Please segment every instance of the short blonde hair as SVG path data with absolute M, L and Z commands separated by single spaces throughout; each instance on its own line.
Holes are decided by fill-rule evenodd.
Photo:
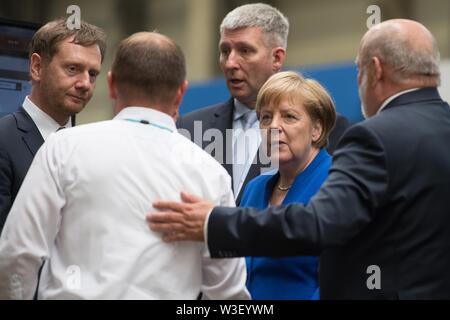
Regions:
M 324 87 L 318 82 L 312 79 L 306 79 L 298 73 L 290 71 L 276 73 L 271 76 L 261 88 L 258 95 L 256 105 L 256 111 L 259 118 L 262 106 L 268 105 L 272 103 L 276 105 L 280 103 L 283 98 L 287 97 L 292 100 L 296 101 L 299 99 L 303 104 L 309 117 L 314 121 L 319 121 L 322 126 L 322 133 L 318 140 L 312 143 L 312 145 L 320 148 L 328 146 L 328 138 L 331 131 L 334 127 L 336 119 L 336 113 L 334 104 L 332 99 Z

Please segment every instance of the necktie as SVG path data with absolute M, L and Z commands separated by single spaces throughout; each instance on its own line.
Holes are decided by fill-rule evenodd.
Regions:
M 66 128 L 65 126 L 62 126 L 60 127 L 55 131 L 57 132 Z
M 248 130 L 250 128 L 254 125 L 257 120 L 257 118 L 256 111 L 252 110 L 247 112 L 242 116 L 243 121 L 243 125 L 244 131 Z
M 249 168 L 254 157 L 252 153 L 252 145 L 259 142 L 257 136 L 259 132 L 256 130 L 248 130 L 253 127 L 257 120 L 256 112 L 253 110 L 249 110 L 241 117 L 242 129 L 238 129 L 238 130 L 233 150 L 233 187 L 236 199 L 239 193 L 246 176 Z

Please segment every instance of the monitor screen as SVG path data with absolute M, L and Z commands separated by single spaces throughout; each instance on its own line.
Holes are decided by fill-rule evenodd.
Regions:
M 29 45 L 32 38 L 39 26 L 34 24 L 22 22 L 4 20 L 0 19 L 0 117 L 13 112 L 21 106 L 25 96 L 29 94 L 31 87 L 29 79 L 29 62 L 28 55 Z

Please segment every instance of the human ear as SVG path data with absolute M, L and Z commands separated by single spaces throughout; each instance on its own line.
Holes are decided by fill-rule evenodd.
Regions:
M 118 93 L 117 92 L 117 88 L 114 76 L 110 70 L 107 75 L 107 80 L 109 92 L 109 97 L 114 100 L 117 100 Z
M 41 57 L 39 54 L 35 53 L 33 53 L 30 58 L 30 76 L 33 81 L 39 82 L 41 78 L 41 72 L 43 65 L 42 67 L 43 62 Z
M 378 81 L 382 80 L 385 71 L 384 68 L 383 64 L 382 64 L 380 59 L 377 57 L 373 57 L 371 61 L 372 62 L 373 72 L 373 76 L 374 80 Z
M 280 71 L 284 63 L 286 56 L 286 52 L 284 48 L 280 47 L 277 47 L 273 49 L 272 48 L 273 67 L 273 71 L 276 72 Z
M 182 101 L 182 99 L 187 90 L 188 86 L 188 82 L 189 81 L 185 80 L 183 82 L 177 90 L 177 91 L 173 105 L 174 108 L 173 113 L 173 117 L 175 121 L 176 121 L 179 116 L 179 108 Z
M 312 132 L 312 141 L 315 143 L 319 140 L 322 135 L 323 129 L 323 127 L 321 121 L 317 120 L 314 123 L 313 121 Z

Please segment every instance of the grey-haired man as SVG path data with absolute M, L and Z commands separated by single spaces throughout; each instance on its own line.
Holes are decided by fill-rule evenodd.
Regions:
M 224 167 L 232 178 L 235 197 L 238 205 L 245 187 L 246 183 L 261 173 L 262 162 L 258 152 L 260 141 L 259 134 L 253 135 L 245 133 L 250 130 L 257 132 L 259 124 L 256 118 L 255 108 L 256 98 L 261 87 L 270 76 L 281 70 L 286 57 L 287 41 L 289 30 L 289 23 L 287 18 L 277 9 L 269 5 L 261 3 L 255 3 L 237 7 L 226 15 L 221 24 L 219 46 L 220 56 L 219 60 L 231 97 L 228 101 L 201 109 L 190 113 L 179 119 L 178 128 L 187 129 L 195 142 L 201 141 L 201 147 L 207 150 L 212 141 L 203 136 L 205 132 L 211 129 L 219 130 L 223 139 L 222 149 L 214 151 L 214 156 Z M 348 126 L 348 122 L 343 116 L 338 115 L 335 128 L 332 132 L 330 138 L 329 152 L 332 152 L 339 138 Z M 243 161 L 238 152 L 243 149 L 248 154 Z M 226 133 L 232 129 L 232 136 Z M 194 136 L 200 132 L 202 137 Z M 237 133 L 244 130 L 245 134 Z

